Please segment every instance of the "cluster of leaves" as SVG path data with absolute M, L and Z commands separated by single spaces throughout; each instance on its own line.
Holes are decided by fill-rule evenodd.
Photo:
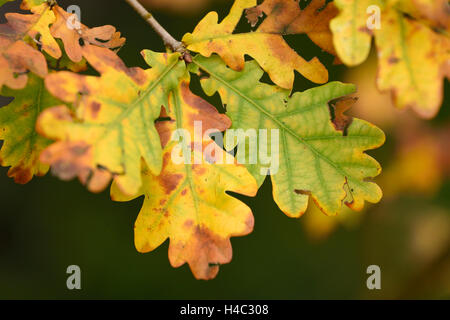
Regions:
M 76 177 L 91 191 L 99 192 L 111 185 L 111 198 L 116 201 L 127 201 L 145 195 L 144 203 L 135 225 L 135 242 L 138 252 L 151 251 L 170 238 L 169 260 L 176 268 L 187 262 L 196 278 L 210 279 L 216 276 L 220 264 L 228 263 L 232 256 L 230 237 L 246 235 L 252 231 L 254 220 L 250 208 L 226 192 L 255 196 L 265 177 L 261 163 L 240 165 L 230 152 L 236 145 L 226 145 L 224 150 L 211 139 L 191 148 L 192 157 L 204 160 L 199 164 L 176 164 L 170 159 L 178 143 L 170 139 L 174 130 L 182 128 L 195 135 L 194 121 L 202 121 L 202 135 L 214 129 L 226 133 L 227 129 L 278 129 L 280 137 L 279 157 L 281 166 L 276 174 L 271 175 L 274 199 L 282 211 L 292 218 L 304 214 L 310 198 L 328 215 L 335 215 L 345 205 L 357 210 L 362 208 L 365 201 L 378 202 L 382 196 L 380 188 L 370 180 L 380 173 L 380 165 L 364 152 L 384 144 L 384 133 L 376 127 L 360 119 L 352 119 L 344 114 L 354 99 L 345 96 L 355 92 L 355 85 L 334 82 L 302 92 L 291 93 L 295 70 L 315 83 L 327 83 L 327 71 L 317 58 L 306 62 L 283 40 L 283 35 L 304 33 L 325 50 L 334 54 L 328 23 L 337 13 L 333 5 L 325 6 L 325 0 L 315 0 L 303 11 L 295 1 L 267 0 L 259 7 L 256 0 L 236 0 L 228 16 L 218 24 L 218 14 L 211 11 L 183 41 L 188 51 L 200 53 L 187 63 L 181 53 L 158 53 L 145 49 L 141 54 L 150 68 L 128 68 L 112 49 L 122 46 L 124 41 L 111 25 L 92 29 L 82 25 L 74 29 L 67 26 L 69 15 L 53 1 L 23 0 L 22 8 L 31 10 L 30 14 L 6 14 L 8 23 L 0 26 L 1 95 L 15 97 L 11 104 L 0 109 L 0 138 L 5 141 L 0 153 L 2 166 L 11 166 L 9 173 L 19 183 L 29 182 L 33 175 L 44 175 L 50 166 L 54 174 L 67 181 Z M 201 73 L 201 87 L 208 96 L 218 93 L 226 109 L 226 115 L 190 90 L 190 78 Z M 246 9 L 251 24 L 256 26 L 258 17 L 264 12 L 267 17 L 256 30 L 238 34 L 234 32 Z M 98 76 L 82 75 L 87 63 L 98 72 Z M 265 70 L 275 84 L 260 82 Z M 247 149 L 248 145 L 238 145 L 238 153 Z M 255 59 L 245 62 L 245 54 Z
M 370 51 L 372 38 L 374 36 L 378 55 L 378 68 L 377 85 L 380 91 L 390 91 L 397 107 L 402 108 L 411 107 L 421 116 L 427 118 L 435 117 L 443 101 L 443 79 L 450 76 L 450 6 L 448 0 L 337 0 L 333 1 L 341 13 L 332 20 L 330 25 L 333 33 L 334 46 L 339 57 L 347 66 L 356 66 L 365 61 Z M 380 9 L 380 24 L 378 28 L 370 29 L 367 24 L 368 18 L 367 9 L 372 6 Z
M 48 166 L 39 161 L 40 152 L 52 142 L 47 139 L 38 135 L 35 130 L 35 123 L 42 110 L 62 103 L 45 89 L 44 78 L 55 71 L 65 69 L 75 71 L 81 71 L 86 69 L 86 63 L 83 57 L 82 43 L 108 48 L 116 48 L 122 46 L 125 40 L 112 26 L 106 26 L 90 29 L 83 25 L 79 25 L 79 29 L 71 28 L 67 21 L 71 15 L 56 4 L 42 0 L 25 0 L 20 7 L 25 10 L 30 10 L 31 14 L 6 13 L 7 23 L 0 25 L 0 83 L 1 95 L 15 98 L 13 102 L 0 110 L 0 139 L 5 140 L 0 153 L 0 163 L 4 166 L 11 166 L 9 176 L 14 178 L 17 183 L 26 183 L 31 180 L 33 175 L 44 175 L 48 170 Z

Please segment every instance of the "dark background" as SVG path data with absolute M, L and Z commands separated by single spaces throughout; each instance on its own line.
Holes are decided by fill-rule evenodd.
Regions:
M 98 195 L 90 193 L 76 181 L 62 182 L 49 174 L 42 178 L 35 178 L 27 185 L 17 185 L 7 175 L 7 168 L 0 168 L 0 298 L 5 299 L 73 299 L 77 298 L 122 299 L 266 299 L 370 298 L 450 298 L 450 254 L 448 238 L 444 237 L 443 243 L 434 244 L 435 229 L 422 233 L 432 241 L 430 248 L 440 247 L 431 258 L 416 257 L 413 243 L 416 227 L 431 217 L 440 216 L 445 222 L 450 216 L 450 185 L 444 177 L 439 189 L 427 196 L 403 193 L 370 207 L 360 217 L 358 223 L 350 228 L 338 222 L 333 231 L 320 239 L 312 237 L 302 219 L 290 219 L 279 210 L 272 200 L 270 180 L 266 181 L 255 198 L 242 198 L 252 209 L 256 220 L 254 232 L 246 237 L 232 239 L 233 261 L 221 267 L 217 279 L 208 282 L 195 280 L 187 265 L 177 269 L 171 267 L 167 258 L 168 241 L 152 253 L 140 254 L 134 248 L 133 225 L 142 203 L 142 198 L 125 204 L 110 201 L 108 191 Z M 71 4 L 78 4 L 82 10 L 82 22 L 91 27 L 107 24 L 115 25 L 128 40 L 119 54 L 129 66 L 146 66 L 139 53 L 141 49 L 164 50 L 163 44 L 149 26 L 123 1 L 98 0 L 94 1 L 57 1 L 64 8 Z M 210 10 L 216 10 L 223 19 L 232 1 L 207 1 L 205 6 L 188 13 L 153 10 L 155 16 L 175 38 L 181 39 L 184 33 L 192 31 L 198 21 Z M 308 60 L 317 54 L 330 71 L 331 80 L 342 79 L 346 66 L 332 66 L 333 57 L 323 53 L 304 36 L 288 36 L 287 41 Z M 389 166 L 395 153 L 394 131 L 387 128 L 387 144 L 373 154 L 384 167 Z M 69 291 L 66 287 L 66 267 L 73 264 L 80 265 L 82 274 L 82 290 Z M 382 290 L 369 291 L 366 286 L 366 268 L 372 264 L 380 265 L 382 273 Z M 446 100 L 437 118 L 429 123 L 435 127 L 445 127 L 449 120 L 448 82 L 446 84 Z M 303 90 L 315 86 L 297 74 L 295 90 Z M 5 11 L 13 11 L 18 1 L 6 5 L 2 8 L 1 20 Z M 446 224 L 436 223 L 439 233 L 450 233 Z M 193 91 L 199 92 L 194 83 Z

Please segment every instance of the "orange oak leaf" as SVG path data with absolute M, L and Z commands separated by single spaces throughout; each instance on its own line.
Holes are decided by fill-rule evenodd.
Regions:
M 4 84 L 13 89 L 20 89 L 25 87 L 28 78 L 25 72 L 30 71 L 43 78 L 47 73 L 47 66 L 45 58 L 37 48 L 39 43 L 43 50 L 54 58 L 58 58 L 62 55 L 60 49 L 55 39 L 51 36 L 49 27 L 55 20 L 55 16 L 48 5 L 46 3 L 32 8 L 32 14 L 6 13 L 7 23 L 0 25 L 0 89 Z
M 102 47 L 113 49 L 121 47 L 126 39 L 121 37 L 120 32 L 116 32 L 116 29 L 110 25 L 100 26 L 102 27 L 89 28 L 77 21 L 76 15 L 67 12 L 58 6 L 54 6 L 53 10 L 57 19 L 51 28 L 51 33 L 55 38 L 59 38 L 63 41 L 64 47 L 68 56 L 72 61 L 77 62 L 82 61 L 82 45 L 86 44 L 86 43 Z
M 78 177 L 81 183 L 87 187 L 92 192 L 100 192 L 106 188 L 112 177 L 111 173 L 100 167 L 94 169 L 92 165 L 93 159 L 93 147 L 82 141 L 76 141 L 78 142 L 56 143 L 52 144 L 41 153 L 40 160 L 43 163 L 52 163 L 51 171 L 61 179 L 67 181 L 72 179 Z M 61 117 L 67 117 L 68 122 L 73 120 L 68 117 L 65 106 L 54 107 L 53 112 L 60 114 Z
M 329 25 L 330 21 L 339 13 L 333 3 L 326 3 L 326 0 L 313 0 L 305 9 L 301 9 L 298 0 L 265 0 L 262 4 L 246 10 L 246 17 L 253 27 L 257 24 L 259 20 L 265 13 L 266 17 L 259 26 L 257 31 L 284 35 L 305 34 L 317 45 L 327 52 L 336 56 L 336 53 L 333 44 L 332 34 Z
M 90 29 L 72 18 L 76 15 L 69 14 L 54 2 L 38 0 L 27 0 L 22 2 L 21 9 L 30 10 L 32 14 L 6 13 L 7 23 L 0 25 L 0 88 L 5 85 L 13 89 L 21 89 L 25 87 L 28 78 L 26 74 L 29 70 L 42 78 L 48 74 L 48 65 L 42 52 L 46 53 L 49 61 L 67 60 L 67 58 L 76 63 L 82 62 L 82 44 L 88 44 L 113 49 L 121 47 L 126 40 L 110 25 Z M 59 42 L 54 38 L 60 38 L 64 45 L 67 56 L 62 54 Z M 81 67 L 71 64 L 77 70 Z M 67 65 L 69 61 L 61 61 Z

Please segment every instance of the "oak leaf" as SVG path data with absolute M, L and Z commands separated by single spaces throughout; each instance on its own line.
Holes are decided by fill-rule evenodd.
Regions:
M 236 0 L 229 14 L 222 22 L 218 24 L 218 16 L 217 12 L 211 12 L 203 18 L 192 33 L 187 33 L 182 40 L 189 50 L 197 52 L 204 56 L 208 57 L 215 53 L 219 54 L 231 69 L 238 71 L 243 70 L 245 62 L 244 56 L 247 54 L 255 59 L 269 75 L 273 82 L 281 87 L 289 89 L 294 85 L 294 69 L 308 79 L 316 83 L 325 83 L 328 79 L 328 72 L 318 59 L 314 58 L 308 62 L 301 57 L 286 43 L 281 34 L 259 30 L 252 32 L 235 34 L 233 33 L 240 19 L 244 9 L 253 7 L 257 4 L 257 0 Z
M 76 108 L 75 118 L 65 106 L 44 111 L 38 121 L 38 131 L 52 140 L 58 140 L 55 145 L 44 151 L 42 160 L 56 168 L 55 174 L 64 177 L 78 175 L 82 181 L 86 181 L 84 172 L 106 169 L 113 174 L 118 185 L 124 193 L 131 195 L 136 194 L 141 185 L 141 157 L 144 159 L 151 172 L 157 175 L 162 169 L 162 149 L 154 122 L 160 116 L 161 106 L 167 106 L 169 94 L 185 71 L 185 63 L 180 59 L 180 54 L 159 54 L 149 51 L 143 51 L 144 60 L 153 68 L 145 70 L 138 68 L 127 68 L 117 55 L 108 49 L 86 45 L 82 49 L 86 60 L 100 73 L 100 77 L 81 75 L 69 72 L 60 72 L 48 75 L 45 81 L 48 89 L 54 96 L 68 103 L 73 103 Z M 93 191 L 99 191 L 106 187 L 106 180 L 101 173 L 101 183 L 92 178 L 87 185 Z M 73 158 L 64 155 L 64 151 L 73 152 L 73 143 L 77 144 L 78 156 Z
M 396 106 L 400 108 L 412 107 L 421 117 L 430 118 L 436 115 L 442 102 L 443 96 L 443 79 L 450 76 L 450 38 L 447 29 L 450 22 L 450 12 L 448 2 L 419 0 L 415 1 L 393 0 L 386 1 L 376 0 L 338 0 L 334 2 L 340 10 L 340 14 L 330 23 L 334 36 L 334 43 L 339 57 L 346 65 L 355 66 L 366 60 L 370 51 L 372 35 L 374 36 L 378 53 L 379 65 L 377 84 L 380 91 L 391 91 Z M 367 22 L 370 16 L 366 13 L 367 8 L 374 5 L 380 8 L 380 28 L 372 30 L 368 29 Z M 445 30 L 438 30 L 432 27 L 441 26 Z M 431 20 L 431 25 L 422 20 Z
M 89 28 L 80 22 L 75 14 L 69 13 L 59 6 L 55 1 L 51 2 L 44 0 L 24 0 L 21 5 L 21 8 L 31 10 L 35 7 L 44 4 L 48 6 L 55 15 L 55 20 L 51 27 L 50 32 L 53 37 L 61 39 L 64 45 L 65 50 L 69 58 L 74 62 L 80 62 L 82 59 L 82 52 L 81 47 L 85 44 L 89 44 L 112 49 L 120 48 L 125 42 L 125 38 L 121 37 L 120 32 L 116 32 L 116 29 L 110 25 L 100 26 L 102 27 Z
M 450 4 L 448 0 L 391 0 L 394 5 L 401 11 L 406 13 L 422 22 L 427 24 L 434 28 L 442 30 L 450 31 Z
M 20 89 L 25 87 L 27 79 L 26 73 L 30 71 L 44 78 L 47 74 L 47 67 L 46 58 L 40 51 L 48 54 L 49 58 L 58 60 L 63 57 L 60 45 L 55 38 L 61 38 L 68 56 L 74 63 L 83 63 L 82 59 L 80 42 L 113 49 L 122 46 L 125 40 L 112 26 L 104 26 L 90 29 L 82 24 L 75 24 L 76 28 L 68 25 L 68 19 L 72 16 L 54 2 L 38 0 L 26 0 L 22 2 L 21 9 L 30 10 L 32 14 L 6 13 L 7 23 L 0 25 L 0 88 L 4 85 L 14 89 Z
M 23 184 L 29 182 L 34 175 L 43 176 L 48 170 L 48 166 L 39 161 L 39 154 L 52 142 L 36 133 L 35 129 L 36 121 L 40 112 L 50 107 L 60 104 L 61 101 L 53 97 L 45 88 L 44 81 L 35 75 L 30 74 L 27 86 L 21 90 L 13 90 L 5 87 L 1 92 L 1 96 L 14 97 L 14 100 L 8 105 L 0 108 L 0 139 L 5 141 L 0 151 L 0 164 L 3 166 L 11 166 L 7 176 L 14 178 L 15 182 Z
M 259 82 L 264 72 L 253 62 L 247 62 L 243 72 L 236 72 L 226 67 L 218 56 L 208 58 L 196 57 L 193 62 L 211 77 L 201 80 L 202 89 L 209 95 L 218 92 L 233 123 L 232 128 L 278 130 L 279 134 L 279 149 L 271 151 L 279 158 L 279 169 L 271 175 L 274 199 L 278 205 L 288 216 L 297 217 L 305 211 L 310 196 L 326 214 L 335 215 L 344 203 L 356 210 L 362 209 L 365 200 L 378 203 L 382 195 L 380 188 L 374 183 L 366 180 L 378 175 L 381 170 L 379 163 L 363 152 L 381 146 L 385 139 L 382 130 L 362 120 L 353 119 L 345 130 L 337 130 L 329 109 L 329 103 L 354 92 L 355 86 L 335 82 L 300 93 L 296 93 L 289 97 L 289 91 Z M 246 165 L 260 185 L 268 169 L 260 163 Z M 225 147 L 230 150 L 234 148 L 236 141 L 226 139 Z M 246 150 L 246 145 L 238 146 L 237 157 Z M 270 137 L 265 148 L 271 150 Z
M 55 22 L 56 18 L 51 6 L 47 3 L 43 3 L 43 4 L 29 8 L 32 14 L 7 13 L 5 16 L 8 22 L 2 30 L 1 35 L 17 40 L 22 40 L 26 35 L 36 42 L 37 42 L 42 49 L 44 51 L 54 58 L 59 58 L 62 53 L 55 39 L 51 34 L 50 27 Z M 10 30 L 7 29 L 9 26 Z
M 55 39 L 50 34 L 49 25 L 56 21 L 53 13 L 46 4 L 32 8 L 32 14 L 6 13 L 7 23 L 0 25 L 0 88 L 4 85 L 14 89 L 19 89 L 25 87 L 27 80 L 26 72 L 31 71 L 43 78 L 47 73 L 47 66 L 45 58 L 37 48 L 28 43 L 39 42 L 43 50 L 53 57 L 58 59 L 61 55 L 61 51 Z
M 173 267 L 178 267 L 187 262 L 197 279 L 211 279 L 216 276 L 221 264 L 229 263 L 232 257 L 230 237 L 246 235 L 252 231 L 254 222 L 251 209 L 225 192 L 230 191 L 253 197 L 257 191 L 257 185 L 244 166 L 236 164 L 232 156 L 225 152 L 211 139 L 204 139 L 202 144 L 192 146 L 189 156 L 202 160 L 196 164 L 177 163 L 171 159 L 173 153 L 178 154 L 177 144 L 169 138 L 176 129 L 186 130 L 193 137 L 195 133 L 194 121 L 202 121 L 201 136 L 208 130 L 224 131 L 230 125 L 230 121 L 225 115 L 219 114 L 215 108 L 201 98 L 190 92 L 188 79 L 184 79 L 178 87 L 174 90 L 164 117 L 171 119 L 157 123 L 164 149 L 163 156 L 163 169 L 159 176 L 153 174 L 144 167 L 142 187 L 137 196 L 145 195 L 144 203 L 135 225 L 135 244 L 138 252 L 149 252 L 161 245 L 166 239 L 170 237 L 169 259 Z M 118 201 L 128 201 L 135 197 L 125 197 L 114 182 L 111 192 L 112 199 Z M 221 158 L 231 158 L 231 162 L 218 163 Z M 211 157 L 205 157 L 205 148 L 210 148 Z
M 325 0 L 312 0 L 304 10 L 300 9 L 299 1 L 273 0 L 265 0 L 262 4 L 246 10 L 246 16 L 253 27 L 265 13 L 266 17 L 259 26 L 256 31 L 283 35 L 306 34 L 316 45 L 332 55 L 337 56 L 334 49 L 331 31 L 329 27 L 330 20 L 334 18 L 338 13 L 337 9 L 332 2 L 327 4 Z
M 72 18 L 77 16 L 67 12 L 58 6 L 52 7 L 56 17 L 55 23 L 51 26 L 51 32 L 54 37 L 62 39 L 63 44 L 69 58 L 75 62 L 80 62 L 82 59 L 82 45 L 86 44 L 90 44 L 102 47 L 113 49 L 123 46 L 125 39 L 120 36 L 120 32 L 116 32 L 116 30 L 113 26 L 109 25 L 93 28 L 89 28 Z M 69 29 L 68 25 L 69 20 L 72 24 Z

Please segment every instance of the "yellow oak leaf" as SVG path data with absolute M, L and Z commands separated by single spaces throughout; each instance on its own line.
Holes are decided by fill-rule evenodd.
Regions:
M 82 181 L 86 171 L 94 171 L 98 169 L 106 169 L 113 174 L 115 180 L 124 193 L 134 196 L 141 186 L 141 157 L 153 174 L 159 174 L 162 166 L 162 149 L 154 122 L 159 117 L 162 106 L 167 106 L 169 93 L 178 83 L 179 78 L 184 74 L 186 67 L 179 54 L 156 53 L 149 51 L 143 51 L 144 60 L 153 68 L 145 70 L 138 68 L 127 68 L 117 55 L 108 49 L 88 45 L 82 47 L 84 57 L 101 75 L 100 77 L 81 75 L 69 72 L 59 72 L 51 74 L 46 78 L 46 86 L 53 95 L 68 103 L 73 103 L 76 108 L 75 118 L 69 109 L 62 107 L 45 110 L 38 120 L 38 131 L 45 136 L 56 141 L 56 146 L 50 147 L 43 153 L 41 160 L 53 166 L 57 175 L 63 177 L 78 175 Z M 74 144 L 82 143 L 76 151 L 79 156 L 71 158 L 62 155 L 64 149 L 72 153 Z M 99 191 L 107 185 L 90 180 L 88 186 L 96 185 L 95 191 Z M 101 175 L 102 182 L 107 180 Z
M 374 31 L 378 54 L 378 68 L 377 86 L 382 91 L 391 91 L 396 106 L 401 108 L 412 107 L 421 117 L 430 118 L 436 115 L 442 103 L 443 95 L 443 79 L 450 76 L 450 38 L 438 34 L 426 26 L 414 20 L 406 18 L 403 14 L 395 11 L 386 11 L 383 16 L 381 29 Z
M 442 29 L 450 32 L 450 4 L 448 0 L 391 0 L 396 7 L 400 10 L 408 14 L 413 17 L 422 21 L 437 29 Z
M 219 54 L 231 69 L 238 71 L 243 70 L 245 62 L 244 56 L 247 54 L 255 59 L 268 74 L 274 83 L 283 88 L 292 89 L 295 70 L 308 79 L 316 83 L 325 83 L 328 79 L 328 72 L 318 59 L 314 58 L 308 62 L 298 55 L 284 40 L 282 34 L 257 30 L 252 32 L 233 34 L 235 29 L 242 15 L 244 9 L 256 6 L 257 0 L 236 0 L 228 16 L 219 24 L 217 12 L 211 12 L 204 17 L 196 27 L 194 31 L 185 35 L 182 40 L 189 50 L 197 52 L 204 56 L 208 57 L 215 53 Z
M 143 184 L 138 196 L 145 195 L 144 203 L 135 224 L 135 244 L 138 252 L 148 252 L 155 249 L 170 237 L 169 258 L 172 266 L 177 267 L 188 263 L 196 279 L 212 279 L 217 275 L 220 265 L 230 262 L 233 254 L 229 237 L 246 235 L 252 231 L 254 222 L 251 209 L 225 192 L 230 191 L 253 197 L 257 191 L 257 185 L 244 166 L 236 164 L 234 158 L 220 148 L 212 139 L 205 137 L 202 142 L 195 143 L 187 155 L 202 161 L 196 163 L 178 162 L 173 160 L 173 154 L 179 155 L 178 144 L 169 138 L 176 129 L 184 129 L 193 137 L 195 133 L 194 121 L 201 121 L 202 125 L 201 135 L 212 129 L 223 131 L 232 124 L 226 116 L 218 113 L 216 109 L 201 98 L 190 92 L 188 79 L 184 79 L 171 96 L 168 111 L 163 117 L 171 119 L 157 123 L 164 149 L 163 158 L 163 168 L 160 175 L 155 175 L 145 168 L 142 172 Z M 111 192 L 112 199 L 118 201 L 128 201 L 135 197 L 125 197 L 114 182 Z M 221 165 L 218 160 L 227 158 Z M 204 152 L 209 148 L 210 153 Z
M 380 91 L 391 91 L 396 107 L 403 108 L 412 107 L 421 117 L 430 118 L 436 115 L 442 103 L 443 95 L 443 81 L 445 77 L 450 77 L 450 37 L 447 29 L 450 22 L 450 12 L 447 5 L 440 1 L 417 0 L 413 1 L 397 0 L 382 1 L 378 0 L 336 0 L 335 4 L 340 10 L 340 14 L 331 23 L 336 50 L 340 59 L 349 66 L 355 66 L 366 60 L 370 51 L 372 36 L 374 36 L 378 54 L 379 65 L 377 81 L 377 85 Z M 379 26 L 370 24 L 377 14 L 379 19 Z M 372 12 L 367 8 L 379 8 Z M 430 19 L 431 25 L 422 19 Z M 442 29 L 438 30 L 439 25 Z
M 367 28 L 367 22 L 369 18 L 367 11 L 371 6 L 383 7 L 383 0 L 336 0 L 334 3 L 340 11 L 339 15 L 331 21 L 330 26 L 333 33 L 333 39 L 335 48 L 341 61 L 349 66 L 355 66 L 360 64 L 367 59 L 370 51 L 372 37 L 372 33 Z

